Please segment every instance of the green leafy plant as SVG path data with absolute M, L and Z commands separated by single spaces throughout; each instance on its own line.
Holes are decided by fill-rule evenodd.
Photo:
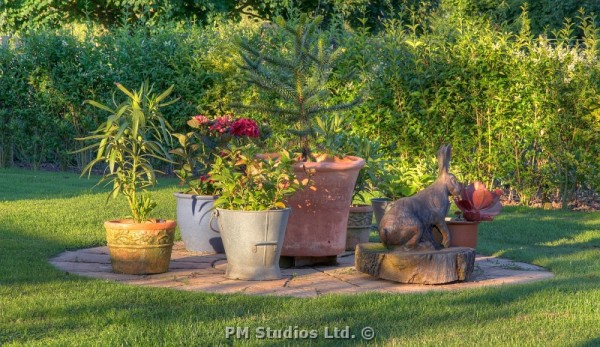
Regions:
M 99 183 L 106 181 L 114 187 L 108 197 L 116 198 L 120 193 L 127 199 L 132 218 L 137 224 L 146 221 L 151 211 L 156 207 L 156 203 L 147 189 L 156 184 L 156 171 L 153 166 L 153 160 L 169 161 L 168 150 L 163 146 L 171 142 L 170 126 L 160 112 L 160 108 L 173 103 L 177 100 L 165 101 L 173 90 L 172 86 L 159 95 L 154 94 L 148 82 L 144 82 L 138 91 L 131 91 L 117 82 L 116 87 L 127 96 L 126 101 L 115 105 L 115 109 L 92 100 L 87 100 L 86 103 L 110 113 L 108 117 L 91 136 L 77 139 L 83 141 L 92 140 L 100 141 L 81 150 L 97 148 L 96 158 L 89 163 L 83 170 L 82 175 L 86 173 L 91 174 L 93 168 L 96 164 L 105 163 L 106 167 Z
M 351 108 L 360 102 L 358 96 L 350 103 L 331 104 L 329 81 L 335 66 L 343 54 L 343 48 L 334 48 L 318 28 L 324 17 L 318 16 L 312 19 L 303 14 L 287 21 L 280 17 L 266 27 L 265 38 L 255 46 L 247 40 L 242 40 L 239 45 L 243 63 L 241 67 L 248 82 L 260 88 L 267 96 L 259 105 L 235 105 L 243 108 L 257 110 L 270 115 L 281 116 L 284 123 L 288 125 L 288 131 L 299 139 L 302 161 L 312 160 L 313 141 L 318 135 L 314 122 L 315 118 L 320 115 L 327 116 L 331 113 Z
M 348 149 L 347 154 L 357 156 L 365 160 L 365 165 L 359 172 L 353 194 L 353 202 L 357 199 L 363 204 L 367 203 L 367 194 L 372 195 L 377 189 L 378 172 L 380 163 L 383 159 L 383 153 L 380 142 L 376 140 L 372 140 L 368 138 L 354 135 L 348 139 L 348 141 L 346 145 Z
M 396 200 L 400 198 L 413 195 L 429 185 L 436 179 L 435 170 L 433 167 L 429 167 L 426 162 L 420 160 L 412 162 L 406 161 L 388 161 L 380 160 L 375 162 L 376 178 L 376 183 L 377 189 L 383 196 L 392 200 Z
M 224 152 L 222 157 L 217 157 L 210 174 L 221 195 L 215 202 L 215 206 L 227 209 L 253 211 L 276 209 L 286 208 L 285 200 L 295 192 L 309 184 L 308 180 L 299 183 L 294 173 L 294 161 L 286 151 L 281 151 L 278 157 L 267 157 L 259 155 L 257 147 L 249 145 L 238 147 L 234 146 Z
M 353 138 L 350 134 L 352 120 L 350 116 L 337 114 L 331 117 L 323 116 L 315 118 L 314 125 L 314 130 L 318 137 L 316 143 L 316 147 L 320 151 L 324 152 L 330 155 L 341 157 L 345 156 L 347 151 L 353 151 L 352 145 L 349 145 L 349 141 Z

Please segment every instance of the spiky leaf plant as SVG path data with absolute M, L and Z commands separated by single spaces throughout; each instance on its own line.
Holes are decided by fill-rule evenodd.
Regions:
M 243 39 L 239 44 L 240 52 L 243 62 L 241 68 L 247 81 L 267 93 L 270 97 L 253 105 L 234 105 L 241 108 L 256 110 L 271 115 L 283 117 L 283 123 L 290 125 L 289 131 L 299 138 L 303 162 L 311 159 L 313 141 L 318 134 L 314 126 L 314 119 L 318 116 L 327 116 L 334 112 L 348 109 L 359 103 L 359 96 L 349 103 L 331 104 L 328 99 L 330 95 L 329 81 L 336 65 L 343 53 L 343 49 L 328 41 L 319 27 L 324 17 L 318 16 L 311 19 L 305 13 L 286 21 L 280 17 L 265 27 L 265 35 L 256 46 Z
M 169 155 L 167 148 L 171 144 L 170 126 L 159 109 L 169 105 L 177 100 L 166 100 L 173 90 L 172 86 L 159 95 L 154 93 L 150 85 L 146 80 L 138 91 L 128 89 L 117 82 L 116 87 L 127 96 L 126 100 L 112 108 L 90 99 L 85 102 L 109 113 L 108 117 L 90 136 L 76 139 L 85 141 L 94 140 L 96 143 L 80 150 L 97 149 L 97 156 L 83 170 L 82 175 L 86 173 L 91 174 L 93 167 L 98 164 L 107 164 L 99 183 L 103 182 L 112 183 L 113 188 L 109 196 L 115 198 L 120 194 L 126 198 L 130 209 L 132 219 L 137 223 L 141 223 L 149 219 L 149 214 L 156 206 L 156 202 L 152 199 L 148 188 L 156 184 L 155 169 L 152 164 L 154 159 L 170 162 Z

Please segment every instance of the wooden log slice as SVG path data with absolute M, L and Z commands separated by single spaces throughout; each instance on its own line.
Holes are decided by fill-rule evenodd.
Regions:
M 360 271 L 379 278 L 403 283 L 418 284 L 442 284 L 467 280 L 473 271 L 476 253 L 474 249 L 465 247 L 452 247 L 434 251 L 414 251 L 390 250 L 380 243 L 364 243 L 356 245 L 355 260 L 355 268 Z

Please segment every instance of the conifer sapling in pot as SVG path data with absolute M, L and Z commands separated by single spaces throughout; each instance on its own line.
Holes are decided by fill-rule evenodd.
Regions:
M 287 128 L 287 133 L 296 139 L 288 141 L 298 147 L 290 149 L 299 151 L 296 173 L 300 178 L 306 178 L 306 171 L 312 172 L 313 189 L 305 189 L 293 195 L 288 201 L 292 209 L 282 255 L 306 259 L 310 256 L 318 262 L 322 260 L 334 262 L 337 255 L 345 251 L 346 227 L 354 184 L 359 171 L 364 165 L 364 159 L 349 156 L 343 157 L 336 156 L 335 149 L 317 146 L 319 134 L 316 128 L 316 118 L 329 118 L 335 112 L 349 109 L 361 101 L 358 96 L 348 103 L 336 103 L 331 99 L 330 78 L 335 71 L 336 64 L 345 52 L 343 48 L 335 47 L 320 28 L 323 17 L 310 18 L 304 14 L 294 15 L 287 21 L 280 17 L 264 27 L 265 31 L 258 46 L 242 40 L 239 45 L 242 62 L 241 68 L 248 83 L 258 88 L 262 97 L 253 104 L 235 105 L 240 108 L 262 112 L 270 117 L 276 117 L 278 122 Z

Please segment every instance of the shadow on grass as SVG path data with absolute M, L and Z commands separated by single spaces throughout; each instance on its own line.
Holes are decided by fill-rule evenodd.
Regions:
M 75 283 L 58 288 L 57 295 L 68 295 L 69 299 L 60 304 L 25 307 L 22 314 L 28 317 L 45 317 L 39 322 L 29 322 L 26 336 L 13 331 L 23 343 L 36 341 L 36 337 L 71 334 L 75 330 L 95 332 L 97 340 L 105 344 L 116 343 L 190 345 L 228 345 L 242 343 L 290 344 L 294 339 L 273 338 L 260 340 L 258 334 L 259 330 L 286 331 L 317 331 L 318 340 L 309 340 L 312 345 L 354 345 L 363 341 L 359 334 L 364 327 L 373 327 L 376 342 L 405 344 L 422 335 L 423 341 L 436 341 L 442 333 L 453 332 L 460 335 L 474 333 L 484 325 L 502 321 L 527 322 L 537 328 L 537 317 L 555 309 L 543 306 L 551 297 L 561 293 L 566 297 L 571 287 L 567 280 L 552 281 L 559 287 L 554 288 L 546 283 L 502 287 L 467 292 L 418 294 L 412 295 L 374 294 L 351 296 L 330 296 L 312 299 L 226 295 L 181 292 L 165 289 L 122 286 L 105 282 Z M 347 326 L 354 337 L 347 340 L 326 339 L 325 328 L 331 334 L 335 329 L 344 330 Z M 227 327 L 248 329 L 248 339 L 243 336 L 225 338 Z M 583 291 L 593 288 L 592 282 L 578 288 Z M 576 312 L 565 312 L 571 316 Z
M 450 292 L 402 295 L 373 293 L 350 296 L 335 295 L 309 299 L 192 293 L 160 288 L 138 287 L 68 275 L 53 268 L 48 262 L 49 258 L 72 246 L 68 241 L 55 241 L 47 231 L 33 237 L 20 232 L 18 227 L 0 223 L 0 292 L 11 300 L 10 307 L 4 309 L 0 322 L 6 323 L 0 342 L 43 343 L 44 339 L 58 343 L 72 344 L 76 341 L 104 344 L 171 345 L 227 345 L 245 343 L 289 344 L 293 341 L 283 339 L 257 340 L 256 329 L 263 327 L 278 330 L 316 330 L 320 339 L 309 341 L 314 345 L 353 345 L 360 342 L 360 330 L 366 326 L 375 329 L 376 342 L 402 344 L 423 335 L 424 341 L 435 341 L 442 332 L 451 331 L 463 335 L 494 323 L 509 321 L 516 326 L 526 321 L 536 329 L 553 322 L 551 314 L 566 312 L 568 321 L 586 309 L 580 302 L 598 298 L 598 275 L 600 271 L 597 229 L 590 228 L 600 217 L 586 214 L 584 219 L 562 214 L 520 214 L 507 209 L 504 218 L 490 223 L 490 229 L 483 232 L 482 242 L 489 252 L 501 253 L 516 260 L 527 260 L 549 268 L 557 274 L 557 278 L 535 283 Z M 348 340 L 324 339 L 325 329 L 343 329 L 348 326 L 356 338 Z M 250 340 L 225 338 L 226 327 L 248 327 Z M 529 230 L 531 222 L 541 223 L 541 230 Z M 515 227 L 526 228 L 523 232 L 515 231 Z M 586 345 L 593 345 L 596 340 L 590 339 Z M 497 327 L 486 333 L 491 337 Z M 545 229 L 552 231 L 543 238 Z M 531 237 L 518 237 L 527 232 Z
M 7 285 L 27 283 L 27 284 L 40 283 L 57 280 L 57 279 L 64 280 L 70 278 L 54 268 L 48 261 L 49 258 L 67 249 L 67 246 L 49 238 L 35 237 L 29 236 L 22 233 L 16 232 L 8 225 L 0 223 L 0 265 L 0 285 Z

